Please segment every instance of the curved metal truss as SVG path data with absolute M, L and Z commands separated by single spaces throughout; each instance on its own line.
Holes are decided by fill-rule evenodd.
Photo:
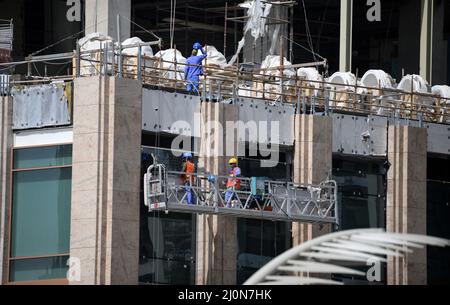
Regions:
M 144 177 L 144 193 L 145 203 L 150 211 L 157 211 L 211 214 L 278 221 L 298 221 L 312 223 L 337 223 L 337 186 L 335 181 L 326 181 L 317 186 L 309 185 L 298 185 L 291 183 L 266 180 L 262 178 L 240 178 L 242 187 L 230 189 L 226 187 L 227 177 L 202 174 L 193 174 L 188 185 L 184 184 L 181 178 L 184 172 L 166 171 L 165 166 L 161 164 L 154 164 L 149 167 Z M 190 205 L 187 199 L 189 190 L 194 195 Z M 226 192 L 233 199 L 226 202 Z
M 450 246 L 450 240 L 420 235 L 387 233 L 379 229 L 365 229 L 339 232 L 326 235 L 304 243 L 280 255 L 267 264 L 246 281 L 245 285 L 342 285 L 342 282 L 331 280 L 331 274 L 366 276 L 363 271 L 348 267 L 354 265 L 365 265 L 369 262 L 387 262 L 387 256 L 403 257 L 407 254 L 413 253 L 413 249 L 422 248 L 426 246 L 432 246 L 443 247 Z

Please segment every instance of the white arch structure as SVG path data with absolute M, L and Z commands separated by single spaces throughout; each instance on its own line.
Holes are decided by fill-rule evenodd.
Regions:
M 358 230 L 344 231 L 325 235 L 304 243 L 280 255 L 264 266 L 243 284 L 246 285 L 342 285 L 343 283 L 324 278 L 310 277 L 311 273 L 324 275 L 341 274 L 365 276 L 360 270 L 353 269 L 349 266 L 360 263 L 364 265 L 369 261 L 387 262 L 387 256 L 403 257 L 407 253 L 412 253 L 413 249 L 422 248 L 426 246 L 434 246 L 443 247 L 450 246 L 450 241 L 445 239 L 420 235 L 388 233 L 381 229 L 364 229 Z

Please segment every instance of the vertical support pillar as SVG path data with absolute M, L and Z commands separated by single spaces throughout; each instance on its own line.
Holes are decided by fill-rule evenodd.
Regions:
M 11 180 L 10 181 L 11 165 L 11 149 L 13 145 L 12 118 L 12 109 L 13 102 L 11 97 L 6 96 L 4 97 L 0 96 L 0 176 L 0 245 L 0 284 L 8 282 L 7 274 L 9 233 L 9 215 Z
M 418 128 L 406 126 L 390 126 L 388 136 L 388 158 L 391 165 L 388 173 L 387 220 L 387 232 L 415 234 L 426 234 L 426 201 L 427 153 L 427 130 L 423 128 Z M 388 262 L 388 285 L 425 285 L 427 281 L 426 248 L 415 250 L 413 255 L 407 255 L 403 258 L 390 258 Z
M 196 285 L 232 285 L 236 284 L 237 228 L 237 219 L 234 217 L 229 217 L 210 215 L 197 215 L 197 245 L 196 268 Z M 199 163 L 199 171 L 216 175 L 226 176 L 227 172 L 227 163 L 228 159 L 236 155 L 227 156 L 226 152 L 227 140 L 227 136 L 225 130 L 226 126 L 226 122 L 236 122 L 238 117 L 238 109 L 237 105 L 229 105 L 218 103 L 209 103 L 203 102 L 201 106 L 201 143 Z M 233 138 L 234 151 L 237 152 L 237 138 L 235 135 Z
M 118 35 L 117 22 L 117 15 L 121 15 L 120 22 L 120 36 L 122 41 L 130 37 L 131 27 L 129 20 L 131 20 L 131 0 L 90 0 L 85 2 L 85 35 L 96 32 L 100 32 L 113 38 L 113 39 L 117 39 Z
M 346 72 L 351 71 L 352 67 L 352 42 L 353 20 L 353 0 L 340 0 L 340 60 L 339 58 L 340 66 L 340 72 Z
M 72 201 L 71 218 L 71 241 L 70 254 L 72 259 L 79 260 L 81 269 L 81 281 L 70 284 L 107 285 L 112 284 L 138 284 L 140 186 L 142 99 L 142 86 L 139 81 L 128 79 L 118 79 L 111 77 L 96 76 L 87 78 L 79 78 L 75 79 L 74 102 Z
M 421 16 L 420 47 L 420 75 L 425 79 L 431 84 L 432 80 L 432 65 L 433 43 L 433 18 L 434 0 L 421 0 Z
M 303 184 L 317 184 L 327 179 L 332 169 L 332 117 L 325 117 L 309 115 L 295 115 L 295 142 L 294 163 L 294 183 Z M 330 232 L 330 225 L 324 226 L 299 223 L 294 223 L 292 229 L 293 245 L 295 246 L 319 236 Z

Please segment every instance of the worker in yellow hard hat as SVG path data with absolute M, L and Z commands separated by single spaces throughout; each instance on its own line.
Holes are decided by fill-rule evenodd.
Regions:
M 227 186 L 227 191 L 225 194 L 225 200 L 226 206 L 230 208 L 231 206 L 232 200 L 236 197 L 235 190 L 239 190 L 241 186 L 241 181 L 238 177 L 242 176 L 241 175 L 241 170 L 238 166 L 238 160 L 235 158 L 231 158 L 229 161 L 230 170 L 229 171 L 227 183 L 226 188 Z

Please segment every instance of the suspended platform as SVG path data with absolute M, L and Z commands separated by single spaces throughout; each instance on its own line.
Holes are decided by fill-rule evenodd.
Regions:
M 287 182 L 272 181 L 268 179 L 255 177 L 251 178 L 240 177 L 241 185 L 239 189 L 227 189 L 226 184 L 228 177 L 207 175 L 198 173 L 191 175 L 189 182 L 185 183 L 184 172 L 167 171 L 163 164 L 153 164 L 148 169 L 144 177 L 144 192 L 145 204 L 151 212 L 157 211 L 216 215 L 276 221 L 315 223 L 325 224 L 330 223 L 338 223 L 337 206 L 337 185 L 335 181 L 325 181 L 318 185 L 298 185 Z M 192 196 L 192 200 L 188 201 L 189 192 Z M 231 196 L 232 200 L 225 200 Z

